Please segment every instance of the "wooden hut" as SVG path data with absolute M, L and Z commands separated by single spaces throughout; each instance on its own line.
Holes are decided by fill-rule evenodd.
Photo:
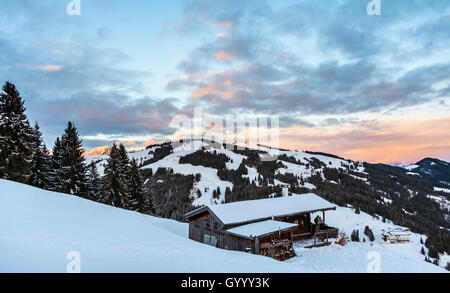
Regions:
M 325 221 L 325 211 L 337 209 L 334 205 L 314 194 L 295 194 L 291 196 L 258 200 L 242 201 L 218 205 L 204 206 L 185 215 L 189 222 L 189 238 L 193 240 L 208 244 L 219 248 L 226 249 L 244 251 L 251 253 L 266 255 L 281 260 L 293 256 L 292 241 L 298 237 L 312 237 L 321 229 L 311 224 L 311 213 L 322 211 Z M 328 237 L 337 236 L 337 230 L 323 224 L 320 228 L 331 233 Z
M 399 243 L 410 242 L 410 238 L 411 234 L 409 230 L 410 229 L 395 229 L 384 232 L 383 231 L 382 236 L 384 241 L 388 241 L 391 243 Z

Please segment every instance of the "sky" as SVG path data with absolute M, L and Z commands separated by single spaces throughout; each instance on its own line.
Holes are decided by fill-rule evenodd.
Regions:
M 0 21 L 0 82 L 11 81 L 16 85 L 26 103 L 28 119 L 39 122 L 48 148 L 61 135 L 68 121 L 73 121 L 78 129 L 86 149 L 110 144 L 114 141 L 126 142 L 128 146 L 140 146 L 146 142 L 172 139 L 178 131 L 172 119 L 180 115 L 192 116 L 194 108 L 201 107 L 205 113 L 222 117 L 279 117 L 280 146 L 284 148 L 328 152 L 350 159 L 378 163 L 403 164 L 415 162 L 425 157 L 436 157 L 450 162 L 450 1 L 381 0 L 381 15 L 369 15 L 366 10 L 370 0 L 267 1 L 263 0 L 173 0 L 169 1 L 143 0 L 80 0 L 80 15 L 69 15 L 66 8 L 71 0 L 1 0 Z

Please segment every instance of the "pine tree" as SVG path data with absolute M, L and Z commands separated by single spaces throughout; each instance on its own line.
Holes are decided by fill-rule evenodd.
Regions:
M 227 186 L 225 190 L 225 199 L 228 199 L 231 195 L 231 191 L 229 187 Z
M 62 154 L 61 143 L 60 138 L 57 138 L 54 144 L 52 151 L 50 166 L 51 166 L 51 176 L 52 180 L 51 189 L 52 190 L 56 192 L 62 192 L 63 173 L 61 169 L 63 163 L 62 162 Z
M 153 204 L 152 200 L 150 196 L 147 192 L 145 188 L 143 179 L 136 161 L 133 159 L 131 161 L 129 175 L 128 189 L 129 197 L 130 208 L 139 212 L 147 214 L 153 214 L 154 212 Z
M 123 144 L 120 144 L 118 148 L 119 161 L 121 165 L 125 175 L 129 175 L 127 173 L 129 172 L 130 168 L 130 160 L 128 156 L 128 154 Z
M 34 186 L 45 189 L 50 189 L 52 180 L 51 175 L 50 157 L 46 147 L 42 140 L 42 134 L 40 130 L 37 122 L 36 122 L 33 130 L 34 136 L 33 152 L 31 166 L 31 174 L 30 178 L 29 183 Z
M 86 169 L 83 156 L 82 155 L 82 142 L 79 138 L 78 132 L 75 126 L 69 121 L 61 140 L 61 156 L 62 186 L 61 191 L 65 193 L 72 194 L 84 197 L 87 197 L 88 193 L 88 182 L 86 174 Z
M 131 163 L 126 150 L 123 144 L 120 144 L 118 148 L 119 165 L 123 176 L 123 180 L 125 184 L 126 188 L 125 198 L 123 200 L 122 208 L 133 210 L 138 210 L 138 202 L 136 198 L 134 198 L 132 193 L 135 192 L 134 187 L 131 187 L 132 183 L 131 182 L 133 176 L 131 173 Z
M 33 143 L 33 131 L 26 116 L 25 111 L 24 102 L 14 84 L 6 82 L 2 89 L 4 91 L 0 93 L 0 177 L 6 179 L 24 183 L 28 183 L 31 175 L 31 167 Z
M 96 165 L 93 161 L 89 164 L 87 172 L 88 182 L 88 195 L 90 199 L 95 200 L 97 199 L 97 195 L 100 189 L 101 179 L 96 167 Z
M 98 194 L 98 200 L 103 203 L 118 207 L 126 207 L 127 191 L 127 183 L 126 176 L 124 171 L 122 159 L 118 149 L 115 143 L 114 143 L 110 151 L 110 154 L 106 165 L 104 170 L 104 174 L 101 180 L 101 185 L 100 190 Z

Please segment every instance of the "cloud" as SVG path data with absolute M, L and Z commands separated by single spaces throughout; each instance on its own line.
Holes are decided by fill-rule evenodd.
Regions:
M 382 17 L 369 17 L 366 12 L 367 2 L 350 0 L 319 2 L 304 1 L 224 0 L 213 1 L 195 0 L 183 1 L 181 7 L 165 6 L 170 11 L 164 23 L 166 44 L 179 44 L 181 38 L 183 46 L 162 49 L 158 46 L 142 47 L 142 31 L 138 28 L 124 38 L 124 28 L 109 19 L 124 16 L 118 4 L 113 4 L 115 15 L 103 14 L 110 5 L 109 1 L 96 1 L 89 6 L 91 12 L 79 17 L 68 17 L 65 13 L 65 0 L 32 2 L 5 1 L 0 12 L 0 79 L 15 81 L 25 99 L 30 119 L 39 121 L 51 140 L 61 133 L 67 120 L 74 120 L 90 144 L 103 141 L 128 139 L 139 144 L 149 139 L 160 140 L 174 131 L 168 123 L 175 114 L 188 112 L 195 106 L 203 106 L 208 112 L 221 115 L 279 115 L 282 129 L 288 137 L 297 137 L 296 126 L 312 136 L 325 130 L 339 132 L 343 138 L 355 143 L 359 134 L 361 141 L 382 141 L 390 135 L 379 134 L 366 137 L 364 132 L 375 133 L 382 124 L 373 122 L 381 117 L 397 117 L 400 113 L 416 110 L 418 117 L 424 111 L 421 107 L 429 103 L 438 104 L 439 117 L 444 116 L 450 89 L 449 19 L 450 5 L 448 1 L 407 1 L 383 1 Z M 157 64 L 167 60 L 167 71 L 149 67 L 154 73 L 143 67 L 140 50 L 148 50 L 146 64 Z M 310 146 L 324 145 L 325 141 L 309 138 Z M 146 19 L 148 15 L 133 13 L 137 23 Z M 155 44 L 160 44 L 153 35 L 144 35 Z M 136 2 L 134 10 L 147 2 Z M 352 149 L 355 156 L 364 152 Z M 133 22 L 128 22 L 126 28 L 130 29 Z M 180 11 L 179 19 L 173 11 Z
M 433 119 L 369 121 L 353 124 L 343 124 L 338 128 L 325 126 L 317 128 L 294 127 L 283 130 L 280 137 L 280 145 L 287 148 L 303 150 L 321 151 L 336 154 L 349 159 L 379 163 L 414 163 L 425 157 L 435 157 L 450 161 L 449 151 L 450 143 L 447 139 L 450 135 L 450 116 L 449 118 Z
M 426 103 L 449 93 L 446 89 L 436 90 L 434 86 L 447 82 L 450 59 L 446 58 L 439 63 L 425 63 L 412 65 L 406 58 L 397 64 L 387 66 L 382 60 L 398 59 L 398 39 L 405 35 L 424 45 L 428 42 L 421 38 L 429 25 L 436 31 L 446 32 L 448 18 L 441 16 L 438 21 L 432 20 L 434 15 L 442 14 L 449 5 L 442 2 L 426 10 L 430 19 L 423 27 L 406 31 L 400 24 L 409 22 L 408 16 L 414 18 L 423 7 L 419 2 L 409 5 L 388 3 L 385 7 L 383 18 L 369 17 L 366 13 L 366 3 L 350 1 L 322 4 L 303 2 L 276 5 L 261 1 L 248 5 L 235 3 L 229 4 L 219 1 L 218 6 L 199 1 L 187 1 L 183 16 L 190 15 L 189 20 L 205 30 L 227 19 L 234 24 L 226 28 L 226 34 L 219 37 L 215 35 L 188 54 L 190 60 L 195 60 L 193 71 L 184 65 L 181 74 L 166 84 L 166 89 L 172 91 L 191 91 L 188 96 L 217 112 L 244 111 L 295 115 L 330 114 L 356 114 L 364 112 L 385 112 Z M 445 43 L 450 44 L 440 33 L 438 39 Z M 234 60 L 233 64 L 224 64 L 223 60 Z M 195 15 L 200 16 L 196 21 Z
M 234 58 L 232 54 L 224 50 L 220 50 L 216 52 L 213 55 L 216 60 L 221 60 L 225 61 L 232 60 Z
M 54 72 L 62 70 L 64 66 L 62 65 L 39 65 L 35 66 L 26 66 L 31 69 L 46 71 L 49 72 Z

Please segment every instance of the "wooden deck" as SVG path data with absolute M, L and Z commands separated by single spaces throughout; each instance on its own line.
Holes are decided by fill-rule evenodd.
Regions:
M 333 227 L 325 226 L 324 229 L 317 229 L 314 233 L 310 232 L 295 234 L 293 236 L 293 241 L 298 244 L 300 244 L 304 248 L 309 248 L 326 246 L 331 244 L 328 238 L 334 238 L 338 237 L 338 229 Z

